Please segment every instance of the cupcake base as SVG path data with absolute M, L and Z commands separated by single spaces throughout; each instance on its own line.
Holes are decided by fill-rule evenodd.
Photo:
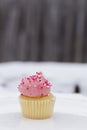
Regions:
M 48 96 L 36 98 L 28 97 L 21 95 L 20 95 L 19 99 L 20 97 L 20 103 L 23 116 L 27 118 L 36 119 L 43 119 L 50 118 L 53 114 L 54 110 L 55 98 L 53 95 L 54 94 L 49 94 Z

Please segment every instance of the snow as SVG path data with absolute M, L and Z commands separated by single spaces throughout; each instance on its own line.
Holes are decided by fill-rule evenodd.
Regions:
M 52 90 L 54 92 L 69 93 L 73 93 L 74 91 L 75 85 L 77 84 L 81 87 L 81 91 L 83 95 L 86 95 L 87 93 L 87 78 L 86 80 L 87 74 L 87 64 L 72 63 L 68 63 L 50 62 L 7 62 L 5 63 L 1 63 L 0 66 L 0 90 L 1 92 L 3 88 L 6 92 L 7 90 L 10 94 L 10 92 L 14 92 L 18 93 L 17 87 L 20 82 L 21 78 L 26 77 L 26 76 L 34 74 L 36 71 L 40 71 L 43 72 L 43 73 L 53 85 Z
M 53 130 L 56 125 L 56 129 L 60 128 L 61 130 L 63 125 L 65 130 L 65 127 L 70 128 L 83 129 L 83 126 L 85 129 L 87 125 L 86 121 L 87 121 L 87 82 L 86 78 L 87 76 L 87 64 L 72 64 L 68 63 L 48 62 L 9 62 L 7 63 L 1 63 L 0 66 L 0 128 L 4 130 L 6 129 L 10 130 L 14 129 L 14 125 L 16 129 L 16 130 L 25 129 L 37 129 L 41 126 L 43 125 L 43 129 L 48 129 L 49 125 L 47 124 L 52 124 L 50 128 Z M 23 77 L 34 74 L 37 71 L 42 71 L 43 73 L 53 85 L 52 87 L 52 91 L 57 93 L 54 93 L 56 97 L 55 110 L 54 117 L 53 115 L 52 119 L 43 121 L 39 127 L 40 123 L 32 120 L 27 120 L 23 118 L 22 118 L 20 110 L 21 110 L 20 107 L 18 97 L 20 93 L 18 92 L 17 87 Z M 74 90 L 75 84 L 79 84 L 81 88 L 82 92 L 82 94 L 72 94 Z M 29 123 L 32 124 L 36 124 L 34 128 L 33 125 L 29 125 Z M 81 120 L 80 126 L 78 125 Z M 72 123 L 74 120 L 74 126 L 73 123 Z

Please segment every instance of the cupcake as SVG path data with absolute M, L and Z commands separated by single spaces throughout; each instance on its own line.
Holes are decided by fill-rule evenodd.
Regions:
M 53 114 L 54 111 L 55 97 L 50 91 L 51 91 L 51 85 L 48 81 L 43 75 L 41 72 L 36 72 L 36 74 L 25 78 L 23 79 L 22 80 L 18 87 L 18 89 L 20 92 L 21 93 L 19 97 L 20 101 L 21 111 L 22 109 L 22 115 L 27 118 L 36 119 L 43 119 L 50 118 Z

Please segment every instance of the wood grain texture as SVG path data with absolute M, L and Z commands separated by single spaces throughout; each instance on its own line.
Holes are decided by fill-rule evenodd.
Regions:
M 86 0 L 78 0 L 77 3 L 78 1 L 77 12 L 78 12 L 77 19 L 76 33 L 76 37 L 75 50 L 75 61 L 80 62 L 82 62 L 83 54 L 83 46 L 84 34 L 84 30 L 85 16 L 85 11 L 86 7 L 85 6 L 86 2 L 85 4 Z
M 73 62 L 87 62 L 87 25 L 86 27 L 87 19 L 87 4 L 86 0 L 33 0 L 0 0 L 0 61 L 10 61 L 14 60 L 31 61 L 52 61 Z

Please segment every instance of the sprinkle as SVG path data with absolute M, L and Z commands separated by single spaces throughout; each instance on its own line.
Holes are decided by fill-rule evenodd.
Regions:
M 28 90 L 29 90 L 29 87 L 25 88 Z
M 43 89 L 42 85 L 41 88 L 42 89 Z
M 24 84 L 24 82 L 21 83 Z
M 36 72 L 37 75 L 42 75 L 42 72 Z
M 30 78 L 27 78 L 27 80 L 30 80 Z
M 45 82 L 44 85 L 45 86 L 47 86 Z

